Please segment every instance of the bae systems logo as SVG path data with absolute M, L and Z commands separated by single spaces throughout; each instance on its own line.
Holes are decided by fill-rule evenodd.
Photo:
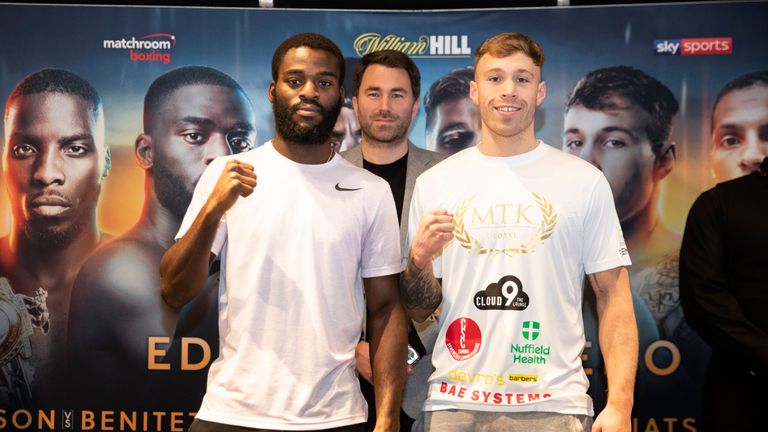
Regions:
M 160 62 L 167 65 L 171 60 L 171 55 L 169 51 L 176 45 L 176 39 L 174 35 L 165 33 L 157 33 L 138 37 L 140 38 L 132 37 L 131 39 L 103 40 L 103 48 L 108 49 L 118 49 L 129 50 L 129 60 L 133 62 Z
M 721 55 L 732 54 L 733 50 L 733 42 L 731 37 L 719 37 L 715 38 L 691 38 L 654 40 L 654 50 L 656 55 L 675 55 L 688 56 L 711 55 Z
M 447 328 L 445 342 L 451 355 L 455 360 L 460 361 L 466 360 L 476 355 L 480 350 L 482 341 L 482 337 L 480 329 L 478 325 L 473 319 L 462 317 L 453 321 Z
M 353 45 L 354 50 L 360 57 L 372 52 L 384 50 L 395 50 L 416 58 L 468 58 L 471 54 L 468 35 L 422 35 L 414 40 L 409 40 L 405 37 L 393 34 L 384 35 L 376 33 L 364 33 L 356 38 Z

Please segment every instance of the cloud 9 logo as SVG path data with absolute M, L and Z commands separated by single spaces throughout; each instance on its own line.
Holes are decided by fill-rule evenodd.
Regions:
M 469 359 L 478 353 L 481 347 L 482 337 L 480 329 L 477 323 L 473 319 L 462 317 L 453 321 L 447 329 L 445 342 L 449 351 L 455 360 L 461 361 Z
M 474 303 L 477 308 L 483 310 L 514 310 L 518 311 L 526 309 L 529 304 L 529 295 L 523 291 L 523 286 L 521 282 L 517 277 L 509 275 L 503 277 L 496 283 L 492 283 L 483 290 L 476 293 L 474 297 Z
M 654 40 L 654 50 L 657 55 L 680 55 L 684 56 L 705 55 L 717 55 L 732 54 L 733 48 L 733 42 L 731 37 L 720 37 L 716 38 L 694 38 L 672 39 Z
M 169 52 L 176 43 L 176 39 L 174 35 L 165 33 L 156 33 L 143 36 L 138 38 L 134 37 L 130 39 L 108 40 L 103 40 L 103 48 L 108 49 L 129 49 L 129 61 L 150 62 L 161 62 L 164 64 L 169 64 L 171 60 L 171 54 Z

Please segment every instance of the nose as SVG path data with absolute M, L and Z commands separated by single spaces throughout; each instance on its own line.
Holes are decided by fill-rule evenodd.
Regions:
M 600 156 L 595 146 L 592 143 L 588 142 L 583 144 L 578 155 L 582 159 L 590 163 L 596 167 L 601 170 Z
M 502 97 L 516 98 L 516 89 L 517 88 L 516 84 L 513 79 L 507 79 L 504 84 Z
M 307 80 L 300 90 L 300 95 L 299 93 L 300 98 L 305 100 L 307 99 L 314 100 L 318 98 L 319 96 L 316 85 L 310 80 Z
M 62 156 L 58 150 L 58 145 L 49 145 L 42 148 L 34 163 L 32 183 L 37 185 L 46 186 L 56 183 L 60 185 L 64 184 L 65 178 L 62 166 L 64 162 Z
M 739 164 L 744 173 L 749 173 L 758 169 L 761 163 L 765 157 L 768 157 L 768 142 L 761 142 L 756 133 L 750 133 L 747 137 L 743 152 Z
M 233 153 L 227 141 L 225 134 L 221 133 L 218 133 L 211 136 L 211 138 L 208 143 L 206 143 L 203 156 L 203 161 L 205 165 L 210 164 L 215 158 Z

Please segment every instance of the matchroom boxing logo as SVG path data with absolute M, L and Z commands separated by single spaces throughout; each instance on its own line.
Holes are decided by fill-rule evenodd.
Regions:
M 140 38 L 133 37 L 129 39 L 103 40 L 103 49 L 118 49 L 129 50 L 129 60 L 133 62 L 160 62 L 167 65 L 171 60 L 171 55 L 169 51 L 176 45 L 176 39 L 174 35 L 166 33 L 156 33 L 138 37 Z

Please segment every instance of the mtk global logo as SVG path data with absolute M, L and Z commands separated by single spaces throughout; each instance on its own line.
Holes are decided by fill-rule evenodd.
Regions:
M 717 37 L 713 38 L 690 38 L 654 40 L 654 50 L 657 55 L 676 55 L 687 56 L 732 54 L 733 50 L 733 42 L 731 37 Z
M 483 290 L 476 293 L 474 297 L 474 303 L 477 308 L 481 310 L 513 310 L 518 311 L 526 309 L 529 304 L 529 295 L 523 291 L 523 285 L 519 278 L 509 275 L 501 278 L 498 282 L 490 284 Z
M 171 60 L 171 56 L 170 51 L 176 43 L 176 39 L 174 35 L 166 33 L 156 33 L 143 36 L 138 38 L 134 37 L 130 39 L 103 40 L 103 48 L 108 49 L 125 49 L 129 50 L 129 60 L 143 62 L 161 62 L 164 64 L 169 64 Z
M 482 337 L 480 329 L 477 323 L 471 319 L 464 316 L 453 321 L 447 328 L 445 342 L 450 353 L 455 360 L 460 361 L 466 360 L 474 356 L 479 352 L 482 342 Z

